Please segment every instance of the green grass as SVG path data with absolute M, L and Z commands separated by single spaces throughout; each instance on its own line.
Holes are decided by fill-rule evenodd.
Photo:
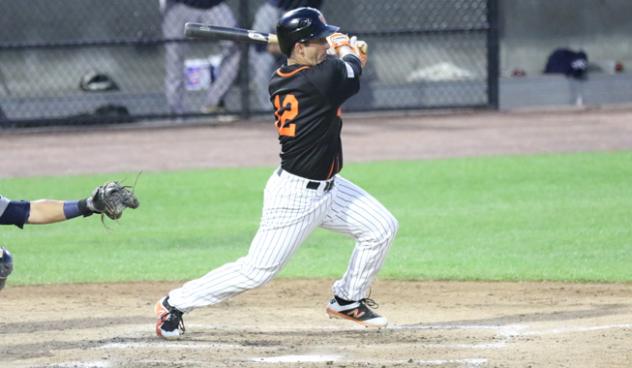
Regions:
M 469 158 L 431 161 L 387 162 L 347 165 L 344 176 L 366 189 L 384 203 L 400 221 L 400 230 L 380 277 L 399 279 L 604 281 L 609 282 L 632 281 L 632 152 L 612 153 Z M 183 280 L 198 277 L 215 267 L 244 255 L 257 228 L 260 214 L 263 188 L 272 168 L 185 171 L 143 174 L 136 188 L 142 205 L 137 211 L 128 211 L 118 223 L 106 221 L 110 229 L 103 227 L 96 216 L 45 226 L 29 225 L 23 231 L 9 225 L 1 227 L 0 242 L 9 246 L 15 257 L 15 270 L 11 280 L 13 284 L 142 280 Z M 282 273 L 282 277 L 337 277 L 343 273 L 354 243 L 348 238 L 318 229 L 304 244 Z M 86 190 L 111 178 L 133 180 L 134 174 L 10 179 L 0 180 L 0 193 L 12 198 L 76 198 L 86 194 Z

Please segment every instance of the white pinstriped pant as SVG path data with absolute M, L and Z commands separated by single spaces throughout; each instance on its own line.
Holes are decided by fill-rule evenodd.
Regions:
M 303 241 L 319 226 L 323 228 L 350 235 L 357 241 L 344 276 L 333 284 L 332 290 L 335 295 L 347 300 L 359 300 L 366 297 L 373 279 L 381 267 L 388 249 L 398 230 L 398 222 L 388 210 L 372 196 L 356 185 L 337 174 L 332 190 L 325 191 L 326 182 L 321 182 L 317 190 L 305 188 L 310 180 L 296 176 L 284 171 L 276 170 L 267 182 L 264 193 L 264 202 L 260 227 L 251 244 L 248 254 L 234 262 L 225 264 L 202 277 L 188 282 L 169 293 L 169 304 L 184 312 L 200 307 L 217 303 L 250 289 L 258 287 L 269 281 L 280 271 Z

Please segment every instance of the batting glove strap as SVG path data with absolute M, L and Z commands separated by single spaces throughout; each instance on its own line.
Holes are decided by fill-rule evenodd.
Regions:
M 336 50 L 341 47 L 345 46 L 349 46 L 350 48 L 350 40 L 348 36 L 344 34 L 340 33 L 335 33 L 327 37 L 328 42 L 331 48 L 335 49 Z

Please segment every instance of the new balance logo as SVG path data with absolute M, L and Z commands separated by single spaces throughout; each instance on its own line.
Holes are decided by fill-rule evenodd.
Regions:
M 357 308 L 353 310 L 346 313 L 349 316 L 356 319 L 359 319 L 366 313 L 362 311 L 361 310 Z

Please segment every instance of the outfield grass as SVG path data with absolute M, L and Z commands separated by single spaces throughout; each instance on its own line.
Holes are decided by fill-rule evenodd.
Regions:
M 499 280 L 632 281 L 632 152 L 609 153 L 469 158 L 428 161 L 386 162 L 347 165 L 344 176 L 365 188 L 383 202 L 400 221 L 400 231 L 381 273 L 383 279 Z M 46 226 L 28 225 L 23 231 L 11 226 L 0 227 L 0 242 L 10 247 L 15 256 L 15 270 L 10 282 L 16 284 L 142 280 L 183 280 L 197 277 L 215 267 L 244 255 L 257 228 L 262 202 L 262 190 L 272 168 L 222 169 L 153 173 L 143 173 L 136 188 L 142 205 L 137 211 L 128 211 L 118 223 L 105 220 L 110 229 L 105 228 L 96 216 Z M 318 229 L 299 250 L 280 276 L 305 278 L 338 277 L 344 270 L 353 245 L 350 239 Z M 133 183 L 134 173 L 92 176 L 46 177 L 0 180 L 0 193 L 14 199 L 60 198 L 71 199 L 88 194 L 89 189 L 109 179 L 127 178 L 126 183 Z

